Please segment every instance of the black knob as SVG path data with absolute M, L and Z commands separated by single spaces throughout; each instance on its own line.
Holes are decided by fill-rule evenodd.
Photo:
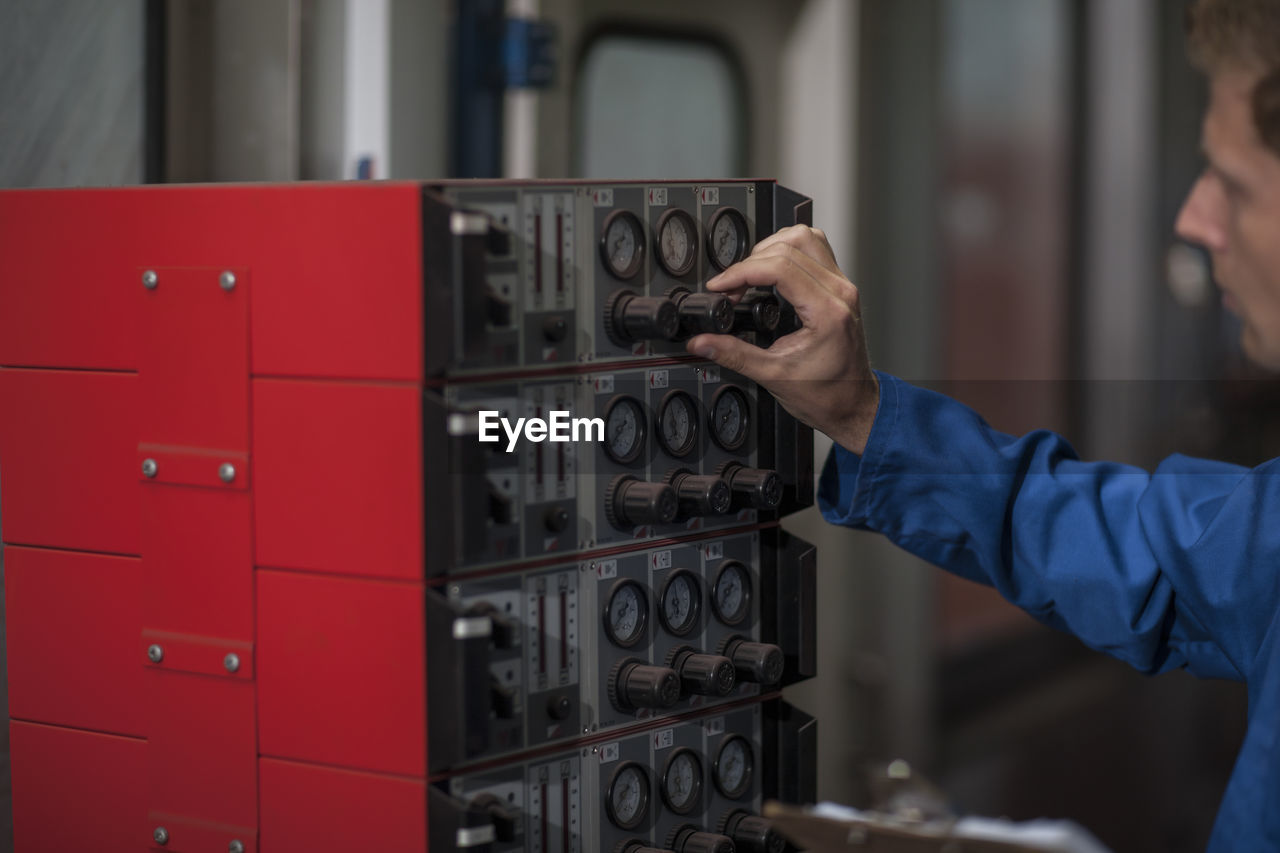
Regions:
M 547 705 L 547 714 L 551 719 L 561 721 L 567 719 L 570 715 L 572 711 L 572 701 L 566 696 L 558 696 L 549 698 Z
M 488 231 L 486 235 L 486 250 L 490 255 L 501 256 L 510 254 L 511 234 L 509 229 L 490 220 Z
M 731 814 L 724 825 L 724 833 L 732 838 L 738 851 L 742 853 L 786 853 L 787 841 L 773 827 L 771 821 L 740 810 Z
M 643 841 L 636 839 L 631 839 L 621 843 L 615 847 L 615 853 L 673 853 L 673 851 L 649 846 Z
M 678 469 L 668 475 L 666 479 L 676 491 L 679 517 L 684 518 L 725 514 L 730 510 L 732 498 L 731 490 L 727 481 L 717 475 L 696 475 L 686 469 Z
M 680 327 L 680 317 L 675 304 L 670 299 L 655 297 L 641 297 L 627 291 L 616 291 L 609 299 L 605 306 L 604 324 L 607 335 L 616 345 L 623 346 L 642 340 L 672 340 L 678 335 Z
M 567 336 L 568 330 L 568 324 L 565 318 L 560 315 L 554 315 L 545 319 L 542 325 L 542 331 L 545 338 L 548 342 L 555 343 L 562 341 Z
M 781 318 L 781 304 L 773 290 L 759 289 L 750 289 L 734 308 L 734 318 L 733 331 L 737 333 L 750 331 L 765 332 L 774 332 L 778 328 Z
M 515 689 L 504 686 L 498 680 L 496 676 L 490 675 L 490 687 L 492 706 L 495 716 L 500 719 L 513 719 L 517 714 L 519 707 L 519 692 Z
M 762 684 L 775 684 L 781 679 L 785 665 L 785 657 L 781 648 L 773 644 L 751 642 L 741 638 L 732 638 L 725 645 L 722 653 L 733 662 L 739 680 Z
M 733 328 L 735 315 L 733 303 L 725 295 L 710 293 L 694 293 L 683 287 L 671 288 L 667 295 L 677 306 L 680 324 L 680 330 L 686 337 L 702 333 L 725 334 Z
M 518 644 L 520 636 L 520 623 L 512 617 L 505 614 L 494 605 L 488 602 L 480 602 L 467 609 L 466 615 L 488 617 L 492 625 L 490 641 L 495 649 L 509 649 L 514 647 Z
M 701 654 L 688 647 L 674 649 L 669 658 L 671 666 L 679 675 L 682 692 L 687 695 L 691 694 L 722 697 L 731 693 L 736 683 L 736 672 L 730 659 L 721 655 Z
M 703 832 L 691 825 L 685 825 L 672 832 L 667 845 L 676 853 L 735 853 L 735 847 L 732 839 L 727 836 L 714 833 Z
M 559 533 L 564 531 L 568 527 L 570 520 L 570 514 L 563 506 L 557 506 L 549 509 L 544 516 L 544 523 L 547 530 L 553 533 Z
M 493 826 L 496 840 L 500 842 L 511 842 L 515 840 L 518 821 L 518 812 L 507 808 L 507 803 L 490 793 L 482 793 L 473 798 L 469 805 L 471 809 L 480 811 L 488 817 Z
M 490 325 L 497 327 L 511 326 L 512 322 L 513 305 L 511 301 L 499 295 L 491 289 L 487 287 L 485 295 L 487 318 Z
M 782 480 L 774 470 L 748 468 L 738 463 L 729 462 L 722 466 L 718 473 L 729 482 L 732 493 L 732 508 L 737 509 L 751 508 L 768 510 L 776 508 L 780 504 L 782 496 Z
M 606 516 L 611 525 L 620 530 L 626 530 L 635 526 L 647 524 L 668 524 L 676 518 L 679 506 L 676 494 L 670 485 L 663 483 L 650 483 L 638 480 L 634 475 L 620 475 L 610 483 L 605 496 Z
M 615 666 L 608 677 L 608 690 L 611 702 L 619 711 L 630 712 L 640 708 L 655 709 L 668 709 L 678 703 L 680 698 L 680 678 L 674 670 L 668 667 L 647 665 L 634 660 L 625 660 Z
M 514 523 L 515 519 L 515 509 L 513 500 L 490 485 L 489 490 L 489 515 L 495 524 L 506 525 Z

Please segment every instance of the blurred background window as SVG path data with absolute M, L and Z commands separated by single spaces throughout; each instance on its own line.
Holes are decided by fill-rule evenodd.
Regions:
M 745 96 L 741 72 L 726 49 L 708 40 L 680 36 L 667 37 L 608 34 L 597 37 L 583 53 L 577 79 L 574 171 L 580 177 L 641 178 L 676 178 L 743 174 L 746 135 Z

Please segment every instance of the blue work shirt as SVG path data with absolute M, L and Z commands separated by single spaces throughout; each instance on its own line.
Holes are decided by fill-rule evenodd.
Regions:
M 917 556 L 968 579 L 990 585 L 1034 617 L 1150 674 L 1182 667 L 1200 676 L 1247 681 L 1249 701 L 1249 727 L 1215 822 L 1210 851 L 1280 850 L 1280 517 L 1280 459 L 1252 469 L 1175 455 L 1152 472 L 1117 464 L 1081 462 L 1064 438 L 1043 430 L 1019 438 L 999 433 L 963 404 L 879 373 L 881 398 L 871 436 L 861 457 L 836 446 L 823 469 L 819 493 L 823 515 L 832 523 L 879 532 Z

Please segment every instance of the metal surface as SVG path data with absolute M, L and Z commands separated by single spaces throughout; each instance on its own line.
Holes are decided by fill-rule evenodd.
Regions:
M 153 832 L 153 840 L 160 845 L 166 845 L 169 840 L 169 834 L 167 829 L 161 826 L 156 828 Z
M 153 663 L 159 663 L 163 661 L 163 651 L 162 647 L 156 644 L 151 644 L 147 650 L 147 658 Z
M 230 484 L 236 479 L 236 469 L 234 465 L 230 463 L 222 463 L 218 469 L 218 474 L 219 478 L 222 482 Z

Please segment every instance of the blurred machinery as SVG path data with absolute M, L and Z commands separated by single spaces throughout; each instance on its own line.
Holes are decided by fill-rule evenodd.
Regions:
M 780 852 L 784 842 L 759 815 L 764 799 L 814 800 L 815 722 L 780 700 L 780 687 L 814 675 L 814 549 L 779 528 L 780 516 L 813 503 L 812 437 L 755 384 L 685 355 L 680 341 L 700 331 L 734 332 L 763 343 L 794 328 L 787 304 L 762 291 L 736 305 L 700 287 L 766 234 L 809 216 L 809 201 L 771 182 L 490 183 L 204 186 L 0 194 L 0 437 L 17 850 L 373 850 Z M 601 421 L 598 441 L 480 440 L 486 417 L 545 419 L 557 411 Z

